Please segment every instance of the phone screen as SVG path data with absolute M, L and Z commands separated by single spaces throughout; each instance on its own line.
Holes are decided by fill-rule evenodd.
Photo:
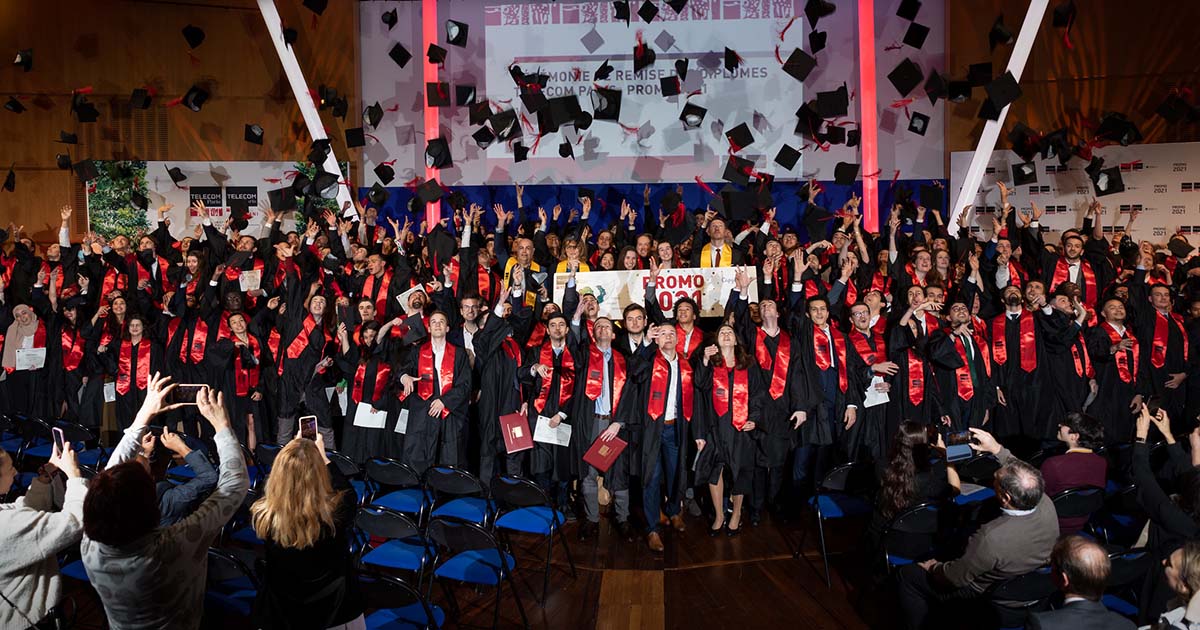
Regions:
M 299 420 L 301 432 L 301 437 L 307 439 L 316 440 L 317 432 L 317 417 L 313 415 L 301 417 Z
M 196 405 L 196 394 L 206 385 L 200 384 L 177 384 L 175 388 L 171 393 L 171 402 L 177 404 Z
M 961 445 L 968 444 L 972 441 L 973 437 L 970 431 L 962 431 L 948 434 L 946 438 L 946 445 Z
M 60 428 L 56 427 L 52 429 L 52 434 L 54 443 L 55 451 L 60 454 L 64 452 L 65 446 L 65 438 L 63 432 Z

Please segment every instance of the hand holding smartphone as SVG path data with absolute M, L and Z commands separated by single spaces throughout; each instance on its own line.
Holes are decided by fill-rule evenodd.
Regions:
M 300 437 L 316 441 L 317 435 L 317 418 L 314 414 L 308 416 L 304 416 L 299 419 L 300 427 Z

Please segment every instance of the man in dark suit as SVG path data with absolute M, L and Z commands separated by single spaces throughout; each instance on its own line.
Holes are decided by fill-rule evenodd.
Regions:
M 1055 546 L 1051 555 L 1052 576 L 1064 599 L 1064 605 L 1056 610 L 1031 614 L 1026 627 L 1031 630 L 1049 630 L 1085 628 L 1092 630 L 1132 630 L 1136 627 L 1133 622 L 1109 610 L 1100 602 L 1110 571 L 1110 561 L 1104 549 L 1096 543 L 1076 535 L 1063 537 Z

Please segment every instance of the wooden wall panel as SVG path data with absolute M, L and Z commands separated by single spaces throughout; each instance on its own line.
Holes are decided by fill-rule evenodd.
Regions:
M 53 240 L 61 204 L 76 201 L 81 184 L 71 173 L 55 169 L 55 154 L 68 150 L 74 159 L 225 160 L 302 160 L 311 141 L 254 0 L 56 0 L 52 2 L 0 2 L 0 41 L 14 49 L 0 51 L 0 101 L 15 95 L 28 109 L 20 116 L 0 109 L 0 169 L 13 165 L 18 175 L 16 193 L 0 193 L 0 223 L 25 224 L 39 242 Z M 350 159 L 354 169 L 359 165 L 357 153 L 348 155 L 343 146 L 343 129 L 358 126 L 357 2 L 333 1 L 318 19 L 297 0 L 275 0 L 285 24 L 299 32 L 295 50 L 312 90 L 323 83 L 350 97 L 347 120 L 334 119 L 328 109 L 321 115 L 341 159 Z M 90 98 L 101 111 L 101 119 L 93 125 L 76 124 L 69 111 L 71 91 L 87 86 L 94 88 Z M 168 101 L 184 94 L 195 82 L 206 86 L 212 95 L 199 114 L 182 106 L 166 107 Z M 130 112 L 126 101 L 134 88 L 149 85 L 158 92 L 149 112 Z M 180 31 L 187 23 L 202 27 L 206 40 L 191 55 Z M 34 69 L 27 73 L 7 62 L 16 49 L 34 48 Z M 243 142 L 244 124 L 257 123 L 265 129 L 264 146 Z M 76 148 L 55 143 L 61 130 L 78 132 L 82 144 Z

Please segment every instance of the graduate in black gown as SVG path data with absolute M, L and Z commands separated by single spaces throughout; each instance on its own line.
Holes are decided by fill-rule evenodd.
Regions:
M 127 334 L 122 338 L 112 340 L 110 345 L 101 344 L 98 348 L 98 359 L 105 367 L 106 372 L 114 378 L 116 398 L 115 410 L 118 423 L 122 430 L 130 427 L 145 398 L 150 377 L 155 374 L 165 374 L 166 363 L 162 346 L 146 336 L 146 324 L 142 315 L 132 314 L 127 317 Z
M 336 358 L 337 366 L 348 382 L 348 397 L 349 405 L 344 418 L 342 453 L 361 466 L 373 456 L 399 458 L 402 454 L 393 444 L 398 445 L 401 441 L 395 438 L 395 420 L 389 421 L 389 411 L 395 398 L 389 390 L 393 372 L 387 360 L 390 329 L 399 324 L 399 318 L 394 318 L 381 326 L 374 320 L 367 321 L 360 327 L 357 341 L 351 341 L 346 324 L 338 324 L 339 353 Z M 378 414 L 368 414 L 365 409 L 360 418 L 359 409 L 365 405 Z
M 935 423 L 941 415 L 938 395 L 933 376 L 933 367 L 928 355 L 928 344 L 931 333 L 940 329 L 941 322 L 933 313 L 942 309 L 942 303 L 926 300 L 924 287 L 912 286 L 906 293 L 908 306 L 889 331 L 887 344 L 891 360 L 900 367 L 894 376 L 889 396 L 893 401 L 886 431 L 889 445 L 896 434 L 902 421 L 909 420 L 923 424 Z
M 35 286 L 33 292 L 33 306 L 47 324 L 47 352 L 46 365 L 48 410 L 52 417 L 61 417 L 91 427 L 98 427 L 100 418 L 89 412 L 93 407 L 81 405 L 81 392 L 94 396 L 101 396 L 102 381 L 98 380 L 88 392 L 85 384 L 92 380 L 88 378 L 94 358 L 87 348 L 91 324 L 82 314 L 87 310 L 87 295 L 79 295 L 77 288 L 69 287 L 62 295 L 58 293 L 52 278 L 48 286 L 48 294 Z
M 994 411 L 992 433 L 1007 443 L 1020 440 L 1033 442 L 1031 450 L 1036 450 L 1042 439 L 1053 439 L 1059 419 L 1046 419 L 1039 412 L 1048 371 L 1044 340 L 1044 314 L 1045 298 L 1039 295 L 1034 303 L 1025 306 L 1021 289 L 1009 284 L 1000 295 L 1005 309 L 987 322 L 992 375 L 997 391 L 998 405 Z M 1054 428 L 1047 434 L 1047 424 L 1052 424 Z
M 963 431 L 970 427 L 984 427 L 990 418 L 990 412 L 997 399 L 996 387 L 990 374 L 991 369 L 988 342 L 980 324 L 975 321 L 963 300 L 955 299 L 950 304 L 946 326 L 932 335 L 930 342 L 930 358 L 934 364 L 938 395 L 942 403 L 941 421 L 955 431 Z
M 304 415 L 315 415 L 327 446 L 333 447 L 334 441 L 330 403 L 325 392 L 326 372 L 333 363 L 332 357 L 327 357 L 327 346 L 332 346 L 332 335 L 330 331 L 333 310 L 325 295 L 316 293 L 317 286 L 305 284 L 295 279 L 289 279 L 283 313 L 275 320 L 280 332 L 276 371 L 279 381 L 276 441 L 285 444 L 295 436 L 297 419 Z
M 1148 371 L 1143 360 L 1139 341 L 1127 326 L 1125 303 L 1121 299 L 1110 297 L 1104 301 L 1101 313 L 1103 321 L 1098 325 L 1087 330 L 1085 336 L 1089 356 L 1095 368 L 1098 390 L 1096 398 L 1088 408 L 1088 412 L 1103 422 L 1105 439 L 1108 444 L 1127 444 L 1134 434 L 1134 418 L 1144 399 L 1150 395 Z
M 530 367 L 522 370 L 522 376 L 529 384 L 528 410 L 530 430 L 535 432 L 539 415 L 548 418 L 549 425 L 553 428 L 564 422 L 572 425 L 575 438 L 573 421 L 570 417 L 578 372 L 587 362 L 570 336 L 568 320 L 562 313 L 555 312 L 546 321 L 546 338 L 541 345 L 527 350 L 523 364 Z M 579 466 L 572 454 L 572 447 L 535 442 L 531 457 L 530 470 L 537 481 L 561 507 L 566 504 L 568 483 L 578 472 Z
M 448 330 L 448 318 L 443 312 L 436 311 L 429 316 L 428 339 L 411 352 L 399 378 L 402 393 L 408 412 L 403 461 L 422 474 L 433 465 L 462 466 L 466 464 L 466 436 L 469 398 L 472 387 L 469 361 L 466 350 L 449 343 L 446 337 Z
M 231 410 L 231 423 L 241 443 L 253 452 L 257 445 L 266 441 L 266 414 L 262 412 L 264 396 L 261 387 L 261 378 L 263 370 L 265 344 L 250 329 L 247 314 L 240 312 L 234 312 L 225 317 L 228 335 L 222 338 L 214 345 L 225 358 L 225 371 L 232 380 L 232 389 L 226 390 L 226 404 Z
M 1047 390 L 1042 399 L 1042 415 L 1046 425 L 1057 423 L 1069 413 L 1083 411 L 1090 395 L 1098 392 L 1094 366 L 1087 348 L 1084 333 L 1091 314 L 1072 293 L 1070 283 L 1063 283 L 1055 292 L 1051 302 L 1052 312 L 1042 320 L 1045 331 Z
M 516 338 L 520 336 L 516 330 L 527 330 L 532 322 L 532 312 L 524 303 L 523 295 L 506 292 L 510 302 L 502 305 L 502 310 L 509 310 L 509 316 L 485 311 L 481 316 L 480 328 L 473 336 L 472 343 L 479 375 L 477 408 L 480 449 L 480 479 L 487 485 L 497 475 L 519 476 L 522 472 L 523 451 L 508 455 L 498 419 L 504 415 L 527 411 L 519 372 L 523 365 L 523 354 Z
M 1184 417 L 1187 389 L 1185 384 L 1194 361 L 1183 317 L 1175 311 L 1172 287 L 1165 284 L 1146 285 L 1137 281 L 1144 274 L 1138 273 L 1130 287 L 1130 300 L 1127 307 L 1131 316 L 1131 322 L 1140 345 L 1141 360 L 1147 372 L 1149 393 L 1159 398 L 1161 406 L 1176 423 L 1176 433 L 1188 433 L 1193 427 L 1193 419 Z

